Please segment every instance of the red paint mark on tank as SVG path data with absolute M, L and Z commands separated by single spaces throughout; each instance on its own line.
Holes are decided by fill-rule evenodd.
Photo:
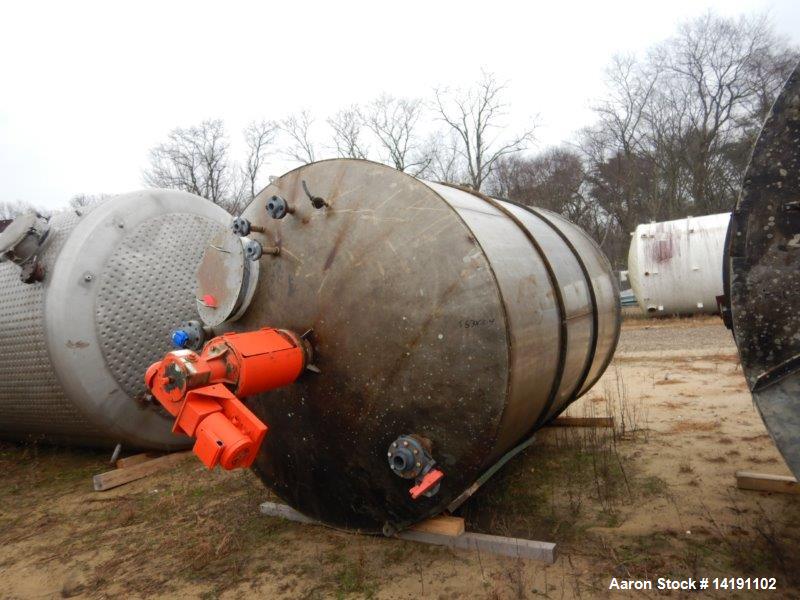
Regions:
M 671 236 L 664 239 L 655 240 L 651 247 L 651 259 L 659 264 L 670 260 L 673 256 L 673 241 Z

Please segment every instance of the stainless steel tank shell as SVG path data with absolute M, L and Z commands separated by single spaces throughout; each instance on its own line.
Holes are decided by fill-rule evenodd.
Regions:
M 719 313 L 717 298 L 723 294 L 722 273 L 722 261 L 725 238 L 731 213 L 711 215 L 638 225 L 632 236 L 628 258 L 628 277 L 640 307 L 645 314 L 651 316 L 706 313 Z
M 605 255 L 583 231 L 555 214 L 444 185 L 425 182 L 377 163 L 342 159 L 308 164 L 277 179 L 256 197 L 241 215 L 265 231 L 249 235 L 265 247 L 279 247 L 279 255 L 263 254 L 253 299 L 232 328 L 250 330 L 267 325 L 309 334 L 319 373 L 308 372 L 292 385 L 245 400 L 270 428 L 255 467 L 260 477 L 297 510 L 333 526 L 372 532 L 401 527 L 441 511 L 502 457 L 596 382 L 611 359 L 620 329 L 617 283 Z M 408 481 L 393 474 L 387 463 L 387 448 L 400 434 L 416 434 L 432 441 L 432 455 L 446 475 L 437 495 L 411 502 Z M 283 197 L 294 212 L 277 221 L 264 208 L 274 194 Z M 197 275 L 205 291 L 223 290 L 231 277 L 202 271 Z M 304 189 L 329 205 L 316 209 Z M 228 298 L 241 296 L 239 289 L 219 293 Z M 242 281 L 238 266 L 234 280 Z
M 729 301 L 731 323 L 743 370 L 757 407 L 773 439 L 795 477 L 800 478 L 800 311 L 797 306 L 800 296 L 800 64 L 787 81 L 762 128 L 745 175 L 742 192 L 730 223 L 725 264 L 726 294 Z
M 171 434 L 171 420 L 151 408 L 145 408 L 136 400 L 144 393 L 143 372 L 169 348 L 169 331 L 184 319 L 197 318 L 194 293 L 196 267 L 209 240 L 231 220 L 222 208 L 191 194 L 169 190 L 147 190 L 115 197 L 91 209 L 58 213 L 50 219 L 50 232 L 40 259 L 46 271 L 42 282 L 27 284 L 20 282 L 20 267 L 9 262 L 0 264 L 0 438 L 40 438 L 69 443 L 110 444 L 119 442 L 134 447 L 171 449 L 185 446 L 189 440 Z

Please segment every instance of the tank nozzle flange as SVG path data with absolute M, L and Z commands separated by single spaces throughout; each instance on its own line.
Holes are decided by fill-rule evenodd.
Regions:
M 238 217 L 233 220 L 231 226 L 232 232 L 239 237 L 247 237 L 251 232 L 264 233 L 265 229 L 260 226 L 254 225 L 247 219 L 243 217 Z
M 263 254 L 263 249 L 262 245 L 258 242 L 254 240 L 248 240 L 244 245 L 244 253 L 246 259 L 252 261 L 256 261 L 260 259 Z
M 282 219 L 288 214 L 294 214 L 294 208 L 290 207 L 286 200 L 280 196 L 274 195 L 267 200 L 266 207 L 267 212 L 273 219 Z
M 197 320 L 191 320 L 181 324 L 171 335 L 171 341 L 176 348 L 196 350 L 201 350 L 209 334 L 210 330 L 206 328 Z
M 387 454 L 389 465 L 393 473 L 405 479 L 415 479 L 415 485 L 408 491 L 414 501 L 421 496 L 431 497 L 438 493 L 444 473 L 440 470 L 435 468 L 436 463 L 431 454 L 432 443 L 425 438 L 415 435 L 404 435 L 398 437 L 389 447 Z

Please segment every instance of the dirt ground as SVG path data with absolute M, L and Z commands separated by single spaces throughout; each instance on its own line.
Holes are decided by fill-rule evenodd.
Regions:
M 258 504 L 271 496 L 249 472 L 207 472 L 191 458 L 172 471 L 102 493 L 91 491 L 91 475 L 107 470 L 107 454 L 42 446 L 0 446 L 0 598 L 110 597 L 229 598 L 572 598 L 656 596 L 659 592 L 608 592 L 610 578 L 631 579 L 768 576 L 778 578 L 773 597 L 800 597 L 800 513 L 797 496 L 742 491 L 735 488 L 734 473 L 740 469 L 789 475 L 750 399 L 730 336 L 716 317 L 677 320 L 626 319 L 617 356 L 600 383 L 568 411 L 573 416 L 615 415 L 615 430 L 550 428 L 541 431 L 534 445 L 510 463 L 461 509 L 469 530 L 558 542 L 560 556 L 554 565 L 434 547 L 391 539 L 358 536 L 258 515 Z M 720 593 L 725 596 L 748 597 L 754 592 Z

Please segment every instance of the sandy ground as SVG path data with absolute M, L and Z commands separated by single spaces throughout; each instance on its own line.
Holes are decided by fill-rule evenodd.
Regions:
M 91 475 L 107 470 L 107 456 L 86 451 L 27 446 L 0 447 L 0 598 L 110 597 L 253 598 L 496 598 L 651 597 L 664 592 L 608 593 L 610 578 L 633 579 L 770 576 L 778 580 L 772 597 L 799 597 L 800 512 L 797 497 L 736 490 L 733 473 L 739 469 L 788 474 L 753 405 L 742 376 L 731 337 L 716 318 L 657 321 L 626 320 L 616 359 L 599 384 L 568 410 L 573 416 L 615 415 L 615 431 L 547 428 L 527 452 L 511 462 L 462 509 L 470 530 L 556 541 L 561 554 L 554 565 L 445 549 L 389 539 L 357 536 L 260 516 L 257 505 L 270 495 L 249 473 L 206 472 L 190 459 L 172 471 L 103 493 L 91 492 Z M 719 592 L 719 596 L 749 597 L 755 593 Z

